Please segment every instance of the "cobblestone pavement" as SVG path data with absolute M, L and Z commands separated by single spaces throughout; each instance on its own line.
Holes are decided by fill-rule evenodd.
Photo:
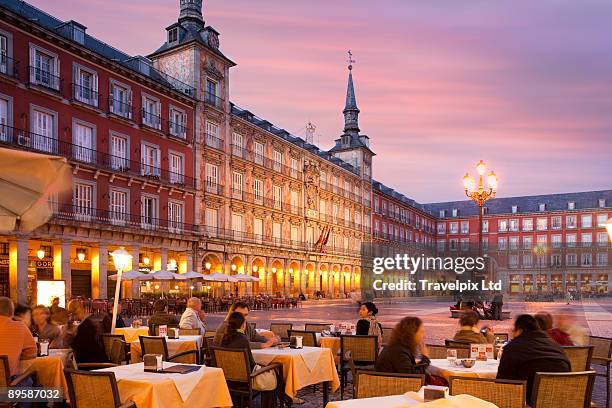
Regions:
M 426 342 L 430 344 L 443 344 L 445 338 L 452 337 L 457 328 L 457 320 L 449 317 L 449 303 L 443 302 L 422 300 L 399 303 L 378 304 L 380 320 L 384 327 L 391 327 L 403 317 L 411 315 L 417 316 L 424 320 L 426 331 Z M 554 315 L 573 313 L 578 323 L 587 329 L 592 335 L 612 337 L 612 299 L 607 300 L 587 300 L 569 305 L 563 302 L 509 302 L 504 305 L 504 310 L 511 310 L 513 318 L 522 313 L 533 313 L 544 310 Z M 297 329 L 309 322 L 348 322 L 357 320 L 357 305 L 346 301 L 324 300 L 305 302 L 303 308 L 262 311 L 251 311 L 249 319 L 260 328 L 268 328 L 271 322 L 292 322 Z M 299 392 L 299 397 L 306 401 L 301 407 L 322 407 L 322 396 L 320 391 L 314 392 L 311 386 Z M 600 407 L 605 407 L 605 378 L 598 376 L 592 400 Z M 513 319 L 500 322 L 486 322 L 497 332 L 511 332 Z M 225 314 L 214 314 L 207 317 L 208 327 L 215 328 L 223 318 Z M 338 391 L 329 395 L 331 400 L 341 399 Z

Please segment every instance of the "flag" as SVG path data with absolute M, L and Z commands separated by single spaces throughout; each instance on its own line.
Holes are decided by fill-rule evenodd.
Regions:
M 318 248 L 322 241 L 323 241 L 325 233 L 327 226 L 324 226 L 320 233 L 320 235 L 314 245 L 315 250 L 317 248 Z
M 324 252 L 324 248 L 326 245 L 329 239 L 329 237 L 331 230 L 330 226 L 328 226 L 327 229 L 325 236 L 321 243 L 321 247 L 320 252 Z

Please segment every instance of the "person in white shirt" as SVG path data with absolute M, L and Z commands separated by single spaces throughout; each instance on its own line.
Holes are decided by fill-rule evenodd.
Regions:
M 201 336 L 205 334 L 206 327 L 205 320 L 205 314 L 202 310 L 202 305 L 200 299 L 196 297 L 191 297 L 187 302 L 187 308 L 183 313 L 180 320 L 179 327 L 181 329 L 199 329 Z

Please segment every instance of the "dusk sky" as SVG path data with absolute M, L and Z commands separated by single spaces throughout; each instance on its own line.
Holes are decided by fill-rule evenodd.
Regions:
M 464 198 L 460 178 L 481 158 L 490 163 L 500 178 L 499 196 L 612 189 L 612 0 L 541 0 L 483 1 L 333 0 L 204 0 L 204 20 L 220 32 L 221 50 L 238 64 L 230 73 L 232 102 L 303 138 L 305 124 L 310 120 L 318 126 L 315 140 L 321 148 L 329 148 L 342 131 L 347 72 L 346 51 L 352 49 L 356 61 L 354 75 L 361 130 L 371 138 L 371 147 L 375 151 L 374 178 L 421 203 Z M 165 40 L 165 27 L 177 20 L 180 0 L 28 0 L 32 4 L 64 20 L 73 19 L 87 26 L 89 33 L 127 53 L 145 55 L 155 50 Z

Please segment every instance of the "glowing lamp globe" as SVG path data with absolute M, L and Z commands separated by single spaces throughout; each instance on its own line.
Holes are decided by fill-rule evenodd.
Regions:
M 45 256 L 45 252 L 42 248 L 37 251 L 37 257 L 42 260 Z
M 609 218 L 605 224 L 605 227 L 607 231 L 611 241 L 612 241 L 612 216 L 610 219 Z
M 124 271 L 127 267 L 132 257 L 124 248 L 125 247 L 121 247 L 110 253 L 111 257 L 112 255 L 113 262 L 117 271 Z
M 477 171 L 480 176 L 484 175 L 486 171 L 486 165 L 484 161 L 482 160 L 481 160 L 477 163 L 476 167 Z

